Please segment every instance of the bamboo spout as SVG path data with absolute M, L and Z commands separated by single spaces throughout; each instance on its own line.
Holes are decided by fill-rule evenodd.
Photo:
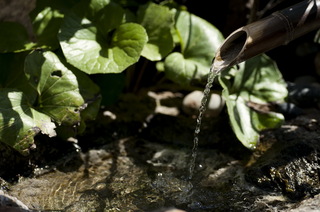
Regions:
M 227 67 L 237 64 L 281 45 L 284 45 L 297 38 L 320 27 L 320 0 L 306 0 L 280 11 L 276 12 L 265 18 L 242 27 L 230 34 L 218 50 L 214 61 L 213 62 L 213 67 L 217 70 L 222 70 Z

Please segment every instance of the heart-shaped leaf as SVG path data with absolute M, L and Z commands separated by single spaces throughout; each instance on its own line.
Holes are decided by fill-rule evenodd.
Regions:
M 148 39 L 145 29 L 141 25 L 133 23 L 121 23 L 124 17 L 124 13 L 119 14 L 120 8 L 113 4 L 109 7 L 104 7 L 101 14 L 96 16 L 97 20 L 92 21 L 86 17 L 82 16 L 77 13 L 71 13 L 65 16 L 60 32 L 58 36 L 62 50 L 69 63 L 81 70 L 89 74 L 98 73 L 119 73 L 126 69 L 129 66 L 137 62 L 144 47 Z M 93 16 L 92 14 L 88 16 Z
M 165 70 L 167 77 L 178 83 L 186 85 L 190 84 L 190 80 L 199 79 L 208 74 L 210 69 L 211 63 L 216 51 L 222 43 L 224 39 L 220 31 L 208 22 L 201 18 L 185 11 L 179 11 L 176 16 L 176 24 L 177 32 L 180 38 L 181 55 L 173 53 L 168 56 L 165 61 Z M 178 66 L 172 61 L 178 62 L 178 60 L 182 60 Z M 186 64 L 186 66 L 180 64 Z

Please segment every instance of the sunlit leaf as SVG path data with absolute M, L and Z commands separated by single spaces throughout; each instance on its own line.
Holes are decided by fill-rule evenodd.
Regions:
M 48 52 L 34 51 L 26 58 L 25 68 L 25 72 L 28 77 L 30 83 L 37 91 L 39 95 L 37 105 L 38 110 L 48 115 L 56 122 L 60 124 L 73 126 L 81 122 L 81 117 L 80 113 L 86 109 L 91 102 L 95 102 L 99 89 L 92 83 L 88 77 L 83 74 L 75 74 L 67 68 L 64 65 L 54 53 L 47 51 Z
M 242 93 L 243 98 L 245 94 L 250 94 L 246 98 L 246 100 L 250 100 L 255 102 L 259 102 L 263 103 L 268 102 L 272 102 L 284 99 L 287 95 L 286 83 L 284 81 L 281 73 L 278 69 L 274 61 L 273 62 L 270 58 L 263 54 L 263 55 L 247 61 L 243 65 L 237 73 L 235 79 L 231 92 L 234 93 Z
M 229 96 L 224 89 L 223 95 L 226 101 L 227 108 L 231 125 L 237 137 L 242 143 L 246 147 L 253 150 L 258 143 L 261 130 L 279 127 L 283 123 L 284 119 L 283 115 L 278 113 L 272 112 L 264 113 L 260 113 L 254 110 L 247 106 L 247 102 L 242 96 L 238 96 L 234 94 Z
M 251 149 L 255 147 L 259 140 L 259 134 L 262 130 L 279 127 L 283 123 L 284 119 L 283 115 L 272 111 L 258 111 L 248 106 L 248 103 L 255 103 L 261 105 L 266 105 L 273 102 L 283 102 L 287 95 L 286 85 L 280 72 L 273 61 L 265 55 L 262 55 L 249 60 L 239 65 L 240 69 L 236 73 L 233 80 L 231 74 L 231 70 L 225 70 L 219 80 L 223 88 L 223 97 L 225 98 L 231 125 L 237 137 L 242 143 L 246 147 Z
M 28 102 L 28 100 L 23 93 L 17 90 L 11 89 L 2 89 L 0 92 L 0 140 L 5 143 L 12 147 L 24 155 L 28 154 L 30 148 L 34 142 L 34 136 L 40 132 L 47 135 L 52 136 L 56 135 L 55 129 L 55 124 L 51 122 L 51 118 L 48 116 L 33 109 Z
M 57 36 L 63 16 L 58 10 L 55 10 L 50 7 L 46 7 L 36 15 L 32 22 L 34 31 L 37 41 L 37 46 L 39 46 L 46 47 L 51 49 L 55 49 L 59 47 L 59 44 Z
M 93 22 L 94 22 L 99 32 L 99 36 L 104 37 L 101 39 L 109 37 L 110 36 L 110 32 L 118 27 L 123 23 L 125 17 L 125 12 L 123 8 L 117 4 L 111 2 L 105 6 L 101 9 L 99 8 L 101 7 L 95 8 L 93 8 L 93 14 L 92 20 L 89 16 L 88 19 Z
M 174 25 L 174 21 L 173 12 L 170 11 L 168 7 L 161 6 L 153 3 L 149 3 L 140 7 L 138 13 L 138 20 L 141 25 L 146 29 L 149 39 L 141 54 L 148 59 L 152 61 L 158 61 L 168 55 L 172 50 L 174 46 L 173 37 L 171 31 Z
M 109 5 L 110 5 L 110 0 L 90 0 L 89 5 L 89 11 L 91 14 L 93 16 L 103 9 Z
M 148 38 L 145 30 L 141 25 L 133 23 L 122 23 L 125 14 L 119 15 L 120 8 L 113 3 L 112 6 L 103 8 L 103 14 L 99 16 L 98 20 L 92 21 L 86 17 L 73 13 L 66 15 L 59 34 L 60 45 L 68 62 L 79 69 L 89 74 L 98 73 L 120 73 L 128 67 L 138 61 L 143 48 L 146 43 Z

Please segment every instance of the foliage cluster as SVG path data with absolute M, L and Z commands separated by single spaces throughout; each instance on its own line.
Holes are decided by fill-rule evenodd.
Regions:
M 200 80 L 207 76 L 216 51 L 224 39 L 220 31 L 207 21 L 191 13 L 173 1 L 164 1 L 156 3 L 150 1 L 126 0 L 96 0 L 68 1 L 58 0 L 52 1 L 38 0 L 36 7 L 30 14 L 33 26 L 34 37 L 30 38 L 24 27 L 14 22 L 0 22 L 0 62 L 1 66 L 0 77 L 0 141 L 11 146 L 25 156 L 34 145 L 34 136 L 40 133 L 50 136 L 72 137 L 84 131 L 86 121 L 95 119 L 100 107 L 103 85 L 109 85 L 109 94 L 118 94 L 121 90 L 122 75 L 128 68 L 138 62 L 142 57 L 157 64 L 158 72 L 164 72 L 166 77 L 174 82 L 186 87 L 196 80 Z M 283 115 L 275 113 L 261 114 L 247 106 L 249 101 L 264 104 L 271 101 L 283 101 L 287 93 L 282 76 L 272 60 L 263 55 L 240 65 L 240 69 L 234 74 L 234 68 L 227 71 L 219 79 L 224 90 L 223 95 L 226 99 L 231 124 L 240 141 L 249 149 L 257 144 L 259 130 L 277 126 L 283 121 Z M 91 77 L 97 74 L 114 75 L 110 78 L 105 78 L 100 86 L 93 82 Z

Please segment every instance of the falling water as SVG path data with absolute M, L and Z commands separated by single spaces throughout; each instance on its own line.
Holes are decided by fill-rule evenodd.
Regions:
M 196 125 L 194 133 L 193 145 L 191 158 L 189 170 L 189 178 L 187 179 L 191 180 L 193 176 L 194 171 L 196 162 L 197 152 L 199 139 L 199 135 L 201 128 L 201 124 L 202 118 L 205 112 L 207 104 L 207 100 L 208 100 L 211 88 L 213 84 L 215 77 L 226 67 L 222 66 L 217 66 L 219 67 L 218 69 L 215 63 L 215 62 L 214 62 L 210 69 L 209 75 L 208 76 L 207 83 L 204 90 L 204 94 L 202 98 L 198 116 L 196 121 Z

